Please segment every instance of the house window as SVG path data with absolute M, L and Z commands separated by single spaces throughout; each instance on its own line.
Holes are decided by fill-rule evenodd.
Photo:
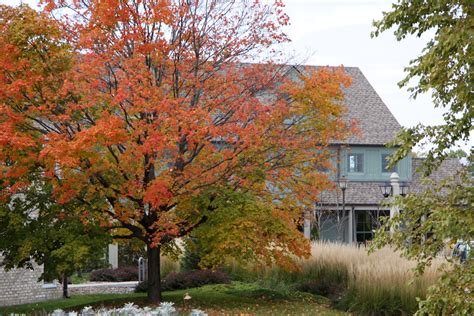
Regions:
M 372 227 L 372 221 L 371 214 L 367 211 L 362 211 L 360 212 L 356 212 L 356 238 L 357 242 L 361 243 L 365 243 L 367 240 L 371 240 L 373 236 Z
M 398 170 L 397 165 L 389 169 L 388 167 L 389 161 L 391 155 L 389 154 L 382 154 L 381 156 L 382 164 L 381 162 L 382 169 L 382 173 L 389 173 L 398 172 Z
M 385 217 L 390 215 L 390 212 L 385 210 L 373 210 L 369 211 L 356 211 L 356 239 L 358 243 L 365 243 L 373 239 L 373 234 L 374 230 L 379 228 L 381 225 L 381 216 Z
M 351 173 L 363 173 L 364 171 L 364 155 L 362 154 L 349 154 L 348 157 L 348 172 Z

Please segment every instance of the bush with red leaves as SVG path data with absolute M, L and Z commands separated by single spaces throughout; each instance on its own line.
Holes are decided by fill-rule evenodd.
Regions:
M 96 270 L 92 272 L 90 277 L 90 281 L 109 282 L 138 281 L 138 271 L 137 267 L 129 266 L 131 267 L 121 267 L 114 269 L 102 269 Z

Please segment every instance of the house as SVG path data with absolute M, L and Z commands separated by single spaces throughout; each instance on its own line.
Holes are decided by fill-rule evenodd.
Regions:
M 356 134 L 345 140 L 332 142 L 330 150 L 334 153 L 333 168 L 329 177 L 334 181 L 336 189 L 322 192 L 317 200 L 314 211 L 305 219 L 305 234 L 307 238 L 311 238 L 311 230 L 316 233 L 321 240 L 351 243 L 365 243 L 373 239 L 373 230 L 379 226 L 381 216 L 389 216 L 391 210 L 384 203 L 385 198 L 381 191 L 381 186 L 391 186 L 389 181 L 395 181 L 397 186 L 409 191 L 416 192 L 422 190 L 421 175 L 415 171 L 421 163 L 422 159 L 407 156 L 400 161 L 391 169 L 387 168 L 388 163 L 387 159 L 397 148 L 388 148 L 387 144 L 394 140 L 401 127 L 396 119 L 360 70 L 355 67 L 346 67 L 345 71 L 352 77 L 352 85 L 345 89 L 345 98 L 344 103 L 347 108 L 347 119 L 355 120 L 360 133 Z M 455 173 L 462 166 L 457 159 L 447 159 L 430 177 L 436 180 L 440 180 Z M 339 188 L 339 184 L 343 185 L 344 189 Z

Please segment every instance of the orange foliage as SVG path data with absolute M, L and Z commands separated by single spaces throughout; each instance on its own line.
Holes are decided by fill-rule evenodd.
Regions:
M 117 223 L 130 230 L 131 235 L 152 246 L 166 243 L 190 233 L 199 222 L 193 223 L 174 213 L 177 206 L 210 187 L 224 187 L 253 192 L 262 201 L 271 205 L 277 198 L 281 203 L 272 215 L 295 225 L 304 208 L 311 205 L 319 192 L 330 185 L 327 176 L 318 172 L 316 167 L 329 165 L 327 146 L 332 140 L 345 138 L 350 129 L 340 117 L 343 113 L 341 85 L 350 85 L 343 68 L 298 69 L 280 63 L 274 46 L 288 40 L 281 28 L 289 23 L 281 2 L 266 4 L 259 1 L 209 1 L 206 7 L 203 1 L 157 0 L 97 0 L 91 1 L 45 0 L 46 12 L 39 14 L 25 7 L 18 9 L 0 6 L 0 183 L 4 193 L 12 194 L 13 184 L 25 180 L 28 171 L 39 166 L 54 185 L 59 202 L 75 199 L 87 204 L 104 223 Z M 293 254 L 304 255 L 309 249 L 303 243 L 288 238 Z M 59 22 L 48 18 L 47 13 L 62 8 Z M 250 64 L 243 61 L 260 58 L 260 63 Z M 198 211 L 190 205 L 189 214 Z M 26 17 L 19 22 L 17 15 Z

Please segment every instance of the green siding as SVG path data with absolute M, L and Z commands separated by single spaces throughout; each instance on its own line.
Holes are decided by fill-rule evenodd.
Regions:
M 348 180 L 357 181 L 389 181 L 391 173 L 389 172 L 382 172 L 382 154 L 392 154 L 396 150 L 394 149 L 382 147 L 366 147 L 358 146 L 344 149 L 341 150 L 341 175 L 346 176 Z M 348 173 L 348 153 L 360 153 L 364 155 L 364 165 L 363 172 L 359 173 Z M 412 172 L 411 167 L 411 158 L 409 155 L 397 163 L 398 173 L 400 177 L 400 181 L 411 181 L 411 176 Z

